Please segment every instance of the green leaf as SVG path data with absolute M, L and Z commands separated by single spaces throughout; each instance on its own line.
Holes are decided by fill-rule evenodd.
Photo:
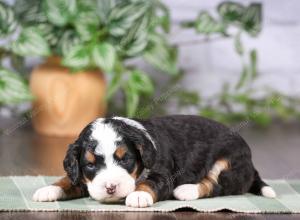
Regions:
M 249 103 L 251 100 L 249 96 L 247 95 L 249 94 L 242 93 L 240 94 L 232 95 L 232 100 L 235 102 L 242 103 L 240 104 L 245 104 L 245 105 Z
M 62 64 L 66 66 L 70 67 L 74 69 L 82 69 L 87 68 L 90 64 L 90 59 L 89 52 L 86 47 L 85 45 L 76 45 L 78 46 L 74 46 L 64 58 L 62 61 Z
M 133 117 L 137 111 L 137 109 L 139 101 L 139 94 L 137 90 L 131 85 L 133 84 L 128 83 L 126 85 L 125 83 L 124 89 L 123 87 L 125 93 L 126 99 L 126 108 L 127 116 L 129 117 Z
M 49 46 L 47 42 L 43 37 L 39 30 L 36 28 L 24 28 L 16 41 L 12 43 L 12 50 L 17 54 L 23 56 L 29 55 L 36 56 L 49 56 L 51 52 Z
M 121 51 L 124 54 L 129 57 L 138 55 L 140 53 L 147 47 L 148 43 L 148 30 L 149 16 L 144 16 L 143 18 L 138 20 L 128 32 L 126 36 L 125 34 L 121 39 L 118 47 Z
M 204 11 L 199 14 L 195 22 L 195 28 L 198 33 L 206 34 L 208 35 L 214 33 L 223 33 L 225 28 L 223 24 L 217 21 L 210 15 L 206 12 Z
M 136 3 L 127 4 L 129 3 L 119 4 L 115 7 L 114 7 L 109 15 L 108 24 L 109 24 L 108 28 L 111 35 L 117 37 L 123 36 L 126 35 L 129 29 L 134 26 L 135 22 L 143 17 L 145 13 L 147 13 L 148 8 L 148 4 L 147 4 L 140 2 L 136 2 Z
M 45 8 L 45 12 L 49 21 L 54 24 L 59 26 L 63 26 L 70 22 L 76 14 L 77 12 L 77 1 L 75 0 L 44 0 Z
M 248 70 L 247 66 L 244 65 L 242 71 L 240 78 L 235 88 L 237 90 L 241 88 L 245 83 L 248 77 Z
M 172 75 L 175 75 L 179 73 L 179 70 L 177 66 L 177 48 L 171 46 L 167 44 L 166 40 L 162 37 L 158 35 L 151 35 L 149 40 L 150 40 L 149 46 L 145 52 L 143 56 L 146 61 L 160 70 L 164 72 L 168 73 Z
M 234 40 L 234 44 L 236 52 L 241 56 L 242 56 L 244 52 L 244 48 L 241 41 L 241 32 L 240 32 L 235 36 Z
M 271 115 L 267 114 L 269 113 L 259 112 L 261 113 L 257 113 L 249 118 L 259 125 L 264 127 L 268 126 L 271 122 L 272 120 Z
M 240 4 L 235 2 L 222 2 L 218 7 L 218 11 L 220 15 L 225 22 L 237 22 L 239 23 L 243 15 L 245 7 Z
M 158 16 L 158 24 L 160 24 L 163 30 L 167 33 L 169 33 L 171 24 L 171 19 L 170 12 L 167 6 L 160 2 L 158 2 L 158 8 L 160 11 L 162 15 Z
M 116 61 L 116 53 L 115 49 L 111 44 L 107 43 L 100 43 L 102 44 L 98 44 L 93 47 L 92 54 L 93 60 L 96 65 L 103 70 L 108 73 L 112 71 Z
M 38 0 L 16 0 L 13 6 L 13 9 L 19 21 L 21 21 L 22 25 L 30 26 L 31 25 L 35 25 L 38 23 L 45 23 L 47 22 L 47 18 L 43 5 L 44 1 Z
M 25 62 L 25 58 L 16 54 L 11 54 L 10 57 L 10 64 L 13 68 L 15 71 L 19 72 L 23 72 L 24 70 Z
M 84 41 L 88 41 L 92 39 L 97 32 L 100 21 L 99 17 L 96 12 L 95 3 L 88 4 L 84 3 L 86 4 L 81 4 L 79 5 L 80 9 L 77 14 L 74 23 L 76 30 L 79 34 L 82 40 Z
M 212 119 L 216 119 L 216 115 L 218 115 L 218 114 L 213 108 L 209 107 L 206 107 L 202 109 L 199 111 L 200 116 L 206 117 Z
M 0 68 L 0 104 L 7 104 L 18 103 L 22 102 L 29 101 L 33 98 L 30 92 L 27 84 L 20 76 L 13 72 L 2 68 Z
M 17 21 L 16 21 L 14 13 L 11 7 L 2 2 L 0 2 L 0 37 L 4 37 L 16 30 L 17 25 Z
M 39 31 L 43 37 L 49 44 L 50 46 L 54 46 L 56 45 L 61 34 L 62 30 L 60 30 L 56 27 L 53 25 L 49 23 L 39 23 L 41 24 L 37 24 L 36 27 Z
M 97 7 L 96 6 L 96 11 L 101 20 L 102 23 L 106 24 L 108 22 L 109 14 L 110 14 L 112 9 L 116 7 L 116 5 L 118 2 L 118 0 L 94 0 L 92 1 L 96 1 Z
M 242 25 L 243 29 L 249 33 L 250 35 L 254 37 L 258 35 L 261 30 L 262 16 L 262 7 L 260 3 L 254 3 L 247 7 L 243 15 L 242 20 Z
M 62 35 L 58 41 L 57 45 L 56 46 L 56 51 L 59 55 L 63 56 L 67 56 L 67 54 L 69 54 L 71 50 L 82 42 L 79 37 L 77 33 L 73 30 L 66 30 Z
M 115 72 L 112 79 L 109 84 L 109 86 L 106 93 L 106 99 L 110 99 L 117 91 L 121 86 L 122 84 L 122 75 L 124 75 L 120 72 Z
M 191 106 L 198 106 L 200 102 L 200 97 L 198 93 L 193 91 L 181 90 L 179 90 L 176 95 L 178 99 L 178 104 L 180 107 Z
M 153 93 L 154 89 L 152 82 L 148 75 L 144 72 L 140 70 L 135 69 L 129 72 L 130 75 L 126 83 L 124 84 L 123 89 L 125 93 L 127 105 L 126 106 L 127 112 L 127 116 L 132 117 L 136 114 L 139 101 L 139 98 L 142 93 L 146 94 L 150 94 Z
M 254 49 L 250 51 L 250 71 L 252 80 L 256 78 L 257 76 L 257 54 L 255 49 Z
M 149 76 L 144 72 L 140 70 L 136 69 L 135 68 L 132 72 L 131 70 L 130 77 L 128 83 L 129 83 L 131 87 L 140 92 L 143 93 L 149 94 L 153 93 L 154 89 L 153 84 Z

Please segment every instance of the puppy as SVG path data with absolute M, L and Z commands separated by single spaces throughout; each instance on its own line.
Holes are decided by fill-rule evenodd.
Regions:
M 271 198 L 276 196 L 275 191 L 261 179 L 252 162 L 250 149 L 246 143 L 240 136 L 223 125 L 211 120 L 196 116 L 182 115 L 169 116 L 152 118 L 148 120 L 132 119 L 120 117 L 104 118 L 99 118 L 85 127 L 76 141 L 70 145 L 63 163 L 67 176 L 52 185 L 38 189 L 33 196 L 33 201 L 50 201 L 70 199 L 88 196 L 101 202 L 116 202 L 124 200 L 127 206 L 136 207 L 147 207 L 158 201 L 171 199 L 186 200 L 195 200 L 200 198 L 241 194 L 249 192 Z

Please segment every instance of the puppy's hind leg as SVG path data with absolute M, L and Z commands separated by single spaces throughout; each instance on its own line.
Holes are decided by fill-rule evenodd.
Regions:
M 208 173 L 206 177 L 196 184 L 186 184 L 180 185 L 174 189 L 173 194 L 176 199 L 181 200 L 195 200 L 199 198 L 208 197 L 213 193 L 214 187 L 214 186 L 218 184 L 218 178 L 221 172 L 228 169 L 229 168 L 229 164 L 228 160 L 222 159 L 216 161 L 211 169 Z

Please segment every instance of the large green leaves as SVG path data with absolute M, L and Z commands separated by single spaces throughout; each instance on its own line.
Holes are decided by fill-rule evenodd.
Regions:
M 164 32 L 168 33 L 170 30 L 171 23 L 171 19 L 170 12 L 166 5 L 165 5 L 158 1 L 157 3 L 158 5 L 158 10 L 159 8 L 158 14 L 156 14 L 154 19 L 156 19 L 156 23 L 161 26 Z
M 154 89 L 152 82 L 148 74 L 140 70 L 136 69 L 135 69 L 130 72 L 130 76 L 128 82 L 134 89 L 142 93 L 150 94 L 153 93 Z
M 3 37 L 11 33 L 15 30 L 17 26 L 17 22 L 16 22 L 14 13 L 12 9 L 7 5 L 1 2 L 0 3 L 0 37 Z
M 260 3 L 253 3 L 246 7 L 239 3 L 229 1 L 225 1 L 218 6 L 218 12 L 221 19 L 216 19 L 207 12 L 203 11 L 199 14 L 195 21 L 184 22 L 182 26 L 189 28 L 194 27 L 197 32 L 208 35 L 214 33 L 221 33 L 227 35 L 227 31 L 228 27 L 232 25 L 237 27 L 247 32 L 252 36 L 256 36 L 260 32 L 262 19 L 261 17 L 262 11 Z
M 31 26 L 29 25 L 34 25 L 47 22 L 47 17 L 45 13 L 44 12 L 43 4 L 44 0 L 16 0 L 14 5 L 13 6 L 14 11 L 16 14 L 16 16 L 22 25 Z
M 126 98 L 126 108 L 127 116 L 129 117 L 133 117 L 137 110 L 138 105 L 140 96 L 138 92 L 132 85 L 133 84 L 126 84 L 128 85 L 124 86 L 124 90 Z
M 45 12 L 49 21 L 54 24 L 60 26 L 66 25 L 69 22 L 73 19 L 77 12 L 77 1 L 75 0 L 44 0 L 45 8 Z
M 140 54 L 144 51 L 148 44 L 148 34 L 151 26 L 150 21 L 154 16 L 153 11 L 151 7 L 152 2 L 142 1 L 135 1 L 130 4 L 126 3 L 118 4 L 112 9 L 109 15 L 108 24 L 108 30 L 114 41 L 117 45 L 117 48 L 121 55 L 125 57 L 132 57 L 136 56 Z
M 73 69 L 78 69 L 76 70 L 83 69 L 89 67 L 90 61 L 90 54 L 86 47 L 83 45 L 75 45 L 64 58 L 62 61 L 62 64 L 69 67 Z
M 40 32 L 37 28 L 24 28 L 18 38 L 12 45 L 12 50 L 17 54 L 23 56 L 27 55 L 40 56 L 46 56 L 50 55 L 50 49 L 47 42 Z
M 99 29 L 99 25 L 101 20 L 98 15 L 97 13 L 97 9 L 95 6 L 95 2 L 90 0 L 80 0 L 78 4 L 79 9 L 77 13 L 73 22 L 74 25 L 77 32 L 80 36 L 83 41 L 88 41 L 92 39 L 95 35 Z
M 224 25 L 220 22 L 217 21 L 211 16 L 206 12 L 201 12 L 198 16 L 195 22 L 195 28 L 198 33 L 208 34 L 215 33 L 224 32 Z
M 124 87 L 127 104 L 126 106 L 127 110 L 127 114 L 129 117 L 133 117 L 137 110 L 140 94 L 152 94 L 154 89 L 153 86 L 152 82 L 149 77 L 145 72 L 135 69 L 129 72 L 129 78 Z
M 144 55 L 145 60 L 160 70 L 164 72 L 168 73 L 172 75 L 176 75 L 179 71 L 179 70 L 177 66 L 177 48 L 170 46 L 161 35 L 150 35 L 149 38 L 149 42 L 150 40 L 149 46 L 145 52 Z
M 244 11 L 244 6 L 241 5 L 241 4 L 234 2 L 222 2 L 218 7 L 218 11 L 220 15 L 225 22 L 236 22 L 240 21 L 243 15 Z
M 92 0 L 96 2 L 96 9 L 97 13 L 100 18 L 100 19 L 103 24 L 107 24 L 109 17 L 110 14 L 112 9 L 116 7 L 117 3 L 121 1 L 119 0 Z
M 5 69 L 1 68 L 0 69 L 0 104 L 9 104 L 22 102 L 31 100 L 32 98 L 27 83 L 19 76 L 15 73 Z
M 109 21 L 109 30 L 110 34 L 116 37 L 118 37 L 126 35 L 129 29 L 133 27 L 136 21 L 137 21 L 146 13 L 148 8 L 148 4 L 144 2 L 137 2 L 129 4 L 124 2 L 124 4 L 119 4 L 114 7 L 111 12 L 109 16 L 108 23 Z
M 112 71 L 115 64 L 116 58 L 116 53 L 115 49 L 111 44 L 107 43 L 102 43 L 94 46 L 92 53 L 93 60 L 96 65 L 103 70 L 108 73 Z
M 66 30 L 68 31 L 64 31 L 64 32 L 58 41 L 56 49 L 56 53 L 59 55 L 64 57 L 68 55 L 74 47 L 82 42 L 77 32 L 73 30 Z
M 250 35 L 255 36 L 260 32 L 261 28 L 261 24 L 262 20 L 261 16 L 262 12 L 261 5 L 260 3 L 254 3 L 250 4 L 247 8 L 238 3 L 234 2 L 223 2 L 225 3 L 221 3 L 218 7 L 218 11 L 223 21 L 224 22 L 228 24 L 235 24 L 239 26 L 244 30 L 250 34 Z
M 242 21 L 243 29 L 249 33 L 250 35 L 255 36 L 261 31 L 262 15 L 262 11 L 261 4 L 257 3 L 253 4 L 251 4 L 251 5 L 247 7 L 242 18 Z
M 122 53 L 123 54 L 130 57 L 135 56 L 139 54 L 147 47 L 148 43 L 148 28 L 149 16 L 145 16 L 135 23 L 133 27 L 129 30 L 127 35 L 125 35 L 120 39 L 120 43 L 118 47 Z
M 57 45 L 59 38 L 63 31 L 55 26 L 49 23 L 41 23 L 37 25 L 36 24 L 36 29 L 37 27 L 38 31 L 47 42 L 48 42 L 49 46 L 53 46 Z
M 119 90 L 122 85 L 123 78 L 123 74 L 121 72 L 117 71 L 116 70 L 113 74 L 113 76 L 110 82 L 106 92 L 106 99 L 108 99 L 108 100 Z

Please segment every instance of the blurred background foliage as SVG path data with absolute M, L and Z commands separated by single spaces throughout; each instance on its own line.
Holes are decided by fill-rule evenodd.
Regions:
M 174 99 L 179 113 L 183 109 L 191 107 L 196 108 L 200 115 L 212 118 L 227 123 L 250 120 L 262 126 L 268 126 L 273 119 L 277 118 L 285 120 L 299 118 L 299 102 L 296 98 L 287 96 L 276 91 L 268 90 L 263 97 L 255 97 L 257 92 L 252 83 L 259 77 L 259 71 L 257 65 L 259 61 L 259 51 L 255 48 L 250 48 L 242 42 L 244 36 L 256 38 L 262 29 L 262 5 L 258 3 L 252 3 L 248 5 L 227 1 L 221 3 L 216 7 L 217 17 L 206 11 L 201 11 L 194 20 L 183 22 L 180 26 L 185 29 L 192 29 L 200 35 L 205 35 L 209 41 L 211 37 L 218 37 L 232 39 L 233 49 L 240 58 L 242 67 L 237 82 L 233 84 L 224 84 L 222 91 L 218 94 L 207 99 L 202 98 L 200 94 L 177 87 L 184 74 L 179 68 L 177 64 L 178 48 L 170 43 L 167 35 L 171 29 L 170 13 L 167 7 L 157 0 L 17 0 L 12 5 L 3 0 L 0 1 L 0 61 L 9 60 L 10 65 L 0 65 L 0 104 L 4 105 L 14 103 L 24 102 L 32 99 L 24 74 L 24 58 L 29 56 L 38 57 L 58 56 L 62 58 L 62 64 L 72 69 L 75 73 L 80 70 L 98 68 L 103 70 L 110 82 L 107 92 L 107 99 L 110 104 L 109 112 L 128 116 L 145 117 L 167 113 L 167 104 Z M 169 74 L 169 81 L 163 88 L 159 97 L 155 97 L 155 83 L 149 74 L 128 62 L 135 58 L 141 58 L 163 73 Z M 116 104 L 114 97 L 122 90 L 122 104 Z
M 134 66 L 126 65 L 127 60 L 137 57 L 142 57 L 154 67 L 173 76 L 178 73 L 177 62 L 177 49 L 169 44 L 165 35 L 170 30 L 170 20 L 168 8 L 159 1 L 100 0 L 17 0 L 12 6 L 1 0 L 0 4 L 0 20 L 1 38 L 7 42 L 0 48 L 1 58 L 7 57 L 11 59 L 32 56 L 44 57 L 57 56 L 62 58 L 62 64 L 75 71 L 97 68 L 101 69 L 108 77 L 112 78 L 107 94 L 108 100 L 120 89 L 124 91 L 126 103 L 126 113 L 129 117 L 134 115 L 138 106 L 139 99 L 142 94 L 152 95 L 154 90 L 153 82 L 148 74 Z M 2 83 L 6 90 L 12 89 L 7 95 L 14 93 L 13 89 L 18 85 L 6 86 L 10 82 L 1 77 Z M 18 101 L 26 101 L 30 94 L 21 97 L 25 90 L 17 92 L 21 95 Z M 2 99 L 1 104 L 10 103 L 8 99 Z M 15 73 L 4 70 L 12 76 L 16 78 Z

